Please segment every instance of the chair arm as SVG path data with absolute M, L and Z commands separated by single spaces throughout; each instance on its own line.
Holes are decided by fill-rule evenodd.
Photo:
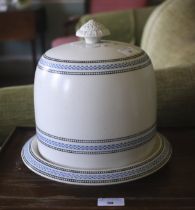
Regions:
M 4 88 L 0 88 L 0 140 L 0 144 L 14 127 L 19 126 L 34 126 L 34 115 L 33 94 L 33 86 L 31 85 L 25 85 L 27 86 L 8 87 Z
M 182 66 L 172 67 L 164 69 L 155 70 L 156 79 L 157 83 L 157 121 L 159 126 L 195 126 L 195 65 L 189 65 L 187 66 Z

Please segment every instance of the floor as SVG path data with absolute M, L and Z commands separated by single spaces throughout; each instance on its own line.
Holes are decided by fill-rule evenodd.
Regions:
M 18 85 L 33 84 L 34 80 L 34 68 L 31 60 L 23 60 L 19 59 L 21 60 L 12 60 L 0 61 L 0 87 L 13 86 Z

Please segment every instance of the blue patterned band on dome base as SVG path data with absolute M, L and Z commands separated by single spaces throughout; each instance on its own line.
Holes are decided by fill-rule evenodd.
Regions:
M 103 185 L 116 184 L 124 182 L 136 180 L 151 174 L 158 170 L 167 163 L 170 158 L 171 154 L 171 148 L 169 142 L 162 136 L 160 136 L 160 140 L 161 144 L 160 148 L 156 151 L 155 155 L 152 155 L 145 160 L 139 163 L 121 168 L 115 169 L 99 170 L 95 169 L 91 170 L 81 169 L 72 169 L 68 167 L 64 167 L 52 164 L 42 158 L 39 153 L 35 154 L 35 152 L 32 148 L 32 144 L 35 139 L 30 139 L 23 147 L 21 156 L 25 164 L 29 169 L 42 176 L 55 181 L 65 183 L 71 184 L 88 185 Z M 35 142 L 37 148 L 37 143 Z
M 82 154 L 92 154 L 90 155 L 97 154 L 103 154 L 121 152 L 132 149 L 136 148 L 146 143 L 152 139 L 155 136 L 156 132 L 156 127 L 154 124 L 153 126 L 142 132 L 132 135 L 124 137 L 111 139 L 89 140 L 75 139 L 71 139 L 55 136 L 47 133 L 43 131 L 39 128 L 37 126 L 36 132 L 36 136 L 38 141 L 46 146 L 55 150 L 61 151 L 64 152 Z

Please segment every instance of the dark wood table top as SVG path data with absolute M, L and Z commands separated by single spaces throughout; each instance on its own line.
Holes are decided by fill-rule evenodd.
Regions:
M 35 132 L 35 128 L 17 128 L 9 140 L 5 148 L 0 155 L 0 209 L 60 209 L 81 209 L 85 210 L 92 209 L 119 209 L 144 210 L 148 209 L 157 210 L 195 209 L 195 128 L 167 128 L 159 129 L 161 133 L 167 137 L 171 143 L 173 148 L 173 155 L 169 163 L 164 167 L 154 174 L 136 181 L 118 185 L 95 187 L 70 185 L 58 183 L 41 177 L 30 171 L 23 163 L 20 156 L 21 149 L 24 144 Z M 102 197 L 111 198 L 117 198 L 121 197 L 125 199 L 125 207 L 97 207 L 97 199 Z

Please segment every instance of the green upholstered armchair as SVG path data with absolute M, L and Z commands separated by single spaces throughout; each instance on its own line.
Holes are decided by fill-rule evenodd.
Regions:
M 195 7 L 194 0 L 168 0 L 156 8 L 147 8 L 108 13 L 101 13 L 93 15 L 93 17 L 107 26 L 111 31 L 110 39 L 134 43 L 141 46 L 150 56 L 154 66 L 157 84 L 157 122 L 158 126 L 195 126 L 195 29 L 194 25 L 195 19 Z M 18 126 L 34 126 L 33 95 L 33 85 L 27 86 L 0 88 L 0 140 L 3 141 L 13 127 Z M 86 15 L 80 19 L 78 26 L 82 24 L 92 17 L 91 15 Z

